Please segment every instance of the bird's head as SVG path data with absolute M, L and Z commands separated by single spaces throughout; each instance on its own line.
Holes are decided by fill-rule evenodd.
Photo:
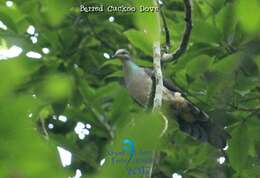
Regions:
M 118 58 L 122 60 L 122 61 L 127 60 L 131 60 L 131 57 L 129 52 L 127 51 L 129 50 L 123 49 L 118 49 L 113 56 L 113 58 Z

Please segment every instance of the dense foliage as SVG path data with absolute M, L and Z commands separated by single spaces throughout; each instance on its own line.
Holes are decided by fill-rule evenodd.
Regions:
M 123 138 L 134 139 L 136 149 L 160 151 L 160 159 L 154 163 L 153 177 L 163 178 L 178 174 L 188 178 L 260 178 L 260 84 L 260 17 L 260 2 L 256 0 L 192 0 L 193 29 L 187 52 L 176 61 L 162 65 L 164 76 L 176 83 L 191 100 L 210 115 L 213 121 L 225 128 L 232 136 L 225 150 L 219 150 L 205 143 L 199 142 L 180 131 L 173 118 L 168 118 L 171 124 L 164 136 L 160 137 L 164 122 L 160 116 L 142 108 L 132 100 L 122 84 L 122 73 L 120 61 L 109 59 L 115 50 L 121 48 L 129 49 L 135 60 L 140 66 L 152 67 L 152 42 L 156 37 L 161 38 L 162 47 L 165 43 L 163 24 L 158 21 L 159 13 L 88 13 L 80 12 L 80 5 L 121 5 L 138 6 L 142 4 L 151 5 L 152 1 L 127 0 L 114 0 L 110 1 L 90 0 L 86 1 L 78 0 L 18 0 L 10 1 L 0 0 L 0 59 L 0 75 L 1 79 L 0 90 L 0 177 L 9 178 L 19 178 L 64 177 L 73 176 L 76 169 L 80 169 L 84 177 L 113 178 L 127 177 L 125 164 L 112 165 L 109 161 L 108 150 L 121 150 Z M 181 40 L 185 23 L 184 18 L 184 8 L 182 0 L 163 1 L 161 8 L 165 15 L 171 36 L 171 52 L 178 48 Z M 72 164 L 63 169 L 58 158 L 57 145 L 72 152 Z M 19 56 L 2 56 L 1 52 L 11 48 L 14 44 L 23 50 Z M 29 51 L 40 53 L 39 59 L 30 58 Z M 30 26 L 36 29 L 32 33 L 27 31 Z M 76 130 L 77 126 L 84 127 L 83 132 Z M 104 158 L 108 158 L 103 166 L 99 164 Z M 131 175 L 131 177 L 143 177 L 140 175 Z

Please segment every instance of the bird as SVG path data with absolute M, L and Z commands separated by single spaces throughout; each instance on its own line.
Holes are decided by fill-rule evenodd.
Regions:
M 180 130 L 194 138 L 203 142 L 207 142 L 219 149 L 223 149 L 227 145 L 227 141 L 230 137 L 229 133 L 221 127 L 212 121 L 208 114 L 200 109 L 191 102 L 184 94 L 174 83 L 167 79 L 163 79 L 163 87 L 162 104 L 165 105 L 167 104 L 167 117 L 172 116 L 176 119 L 179 126 Z M 145 68 L 137 65 L 134 61 L 128 50 L 124 49 L 118 49 L 112 57 L 115 59 L 119 59 L 122 62 L 124 79 L 126 87 L 130 96 L 139 104 L 144 107 L 148 107 L 151 106 L 151 101 L 154 97 L 153 95 L 155 88 L 155 78 L 154 74 L 153 69 L 149 68 Z

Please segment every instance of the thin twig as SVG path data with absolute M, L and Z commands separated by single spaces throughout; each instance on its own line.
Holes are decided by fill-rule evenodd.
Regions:
M 113 138 L 114 138 L 114 133 L 112 128 L 109 123 L 108 123 L 106 118 L 105 115 L 104 115 L 98 111 L 93 107 L 85 96 L 83 91 L 80 88 L 79 90 L 81 95 L 83 99 L 83 103 L 87 106 L 97 119 L 100 123 L 101 124 L 102 124 L 109 134 L 110 137 Z
M 165 134 L 168 129 L 168 120 L 166 116 L 162 113 L 160 111 L 160 114 L 162 117 L 165 123 L 165 124 L 164 128 L 160 135 L 161 138 L 164 134 Z
M 151 178 L 153 173 L 154 164 L 156 160 L 156 152 L 154 149 L 153 153 L 152 158 L 153 156 L 153 160 L 151 165 L 150 166 L 149 174 L 149 178 Z
M 164 53 L 162 56 L 162 62 L 170 62 L 178 59 L 187 49 L 189 41 L 191 35 L 192 27 L 192 15 L 191 4 L 190 0 L 182 0 L 184 1 L 184 5 L 185 17 L 184 19 L 186 24 L 181 43 L 179 47 L 175 52 L 171 53 Z
M 170 33 L 166 19 L 166 18 L 163 11 L 161 9 L 160 12 L 162 18 L 164 31 L 165 33 L 165 41 L 166 45 L 165 48 L 166 52 L 168 52 L 171 46 L 170 37 Z
M 49 140 L 49 135 L 47 130 L 45 126 L 45 120 L 42 118 L 38 119 L 40 120 L 40 123 L 43 134 L 45 139 L 48 140 Z
M 105 127 L 109 134 L 111 138 L 114 138 L 114 135 L 113 130 L 109 124 L 106 120 L 106 118 L 100 113 L 95 109 L 91 107 L 91 111 L 96 117 L 101 124 L 103 124 L 104 128 Z

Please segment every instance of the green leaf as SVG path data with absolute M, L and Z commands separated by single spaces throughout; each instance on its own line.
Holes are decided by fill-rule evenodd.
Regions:
M 95 95 L 102 98 L 103 97 L 110 96 L 114 97 L 114 94 L 115 96 L 118 92 L 119 91 L 121 90 L 122 86 L 120 86 L 118 82 L 110 82 L 110 83 L 99 88 L 95 91 Z
M 203 55 L 201 56 L 199 56 L 194 59 L 190 60 L 192 61 L 188 63 L 186 67 L 187 73 L 194 78 L 198 77 L 202 74 L 207 71 L 209 67 L 212 62 L 212 60 L 209 56 Z
M 249 0 L 245 1 L 243 0 L 239 0 L 236 5 L 236 11 L 237 17 L 238 17 L 241 24 L 246 31 L 250 33 L 255 33 L 259 31 L 260 27 L 260 18 L 259 20 L 260 12 L 260 2 L 257 0 Z
M 139 11 L 140 7 L 158 7 L 158 3 L 154 0 L 146 0 L 142 1 L 135 1 L 135 5 L 138 10 L 134 17 L 135 23 L 139 30 L 143 32 L 145 32 L 145 35 L 147 36 L 147 40 L 151 43 L 151 46 L 155 41 L 160 42 L 161 34 L 160 17 L 159 10 L 154 12 L 143 12 Z
M 122 66 L 122 64 L 119 60 L 115 60 L 111 59 L 113 60 L 108 60 L 103 63 L 100 68 L 102 69 L 103 68 L 110 65 L 115 66 Z
M 260 72 L 260 56 L 257 56 L 255 60 L 258 67 L 258 71 Z
M 234 71 L 238 69 L 240 67 L 242 59 L 241 57 L 241 53 L 236 53 L 231 55 L 230 55 L 226 57 L 215 63 L 212 67 L 212 68 L 214 71 L 218 71 L 221 72 L 221 73 L 226 75 L 230 75 L 234 74 Z
M 140 59 L 136 59 L 135 62 L 139 65 L 143 67 L 152 67 L 153 65 L 151 61 L 144 60 Z
M 260 135 L 259 137 L 260 129 L 260 120 L 258 119 L 252 119 L 254 118 L 250 119 L 247 121 L 248 129 L 251 139 L 255 141 L 255 142 L 258 141 L 259 143 L 260 139 Z
M 253 58 L 251 57 L 244 57 L 242 61 L 241 62 L 241 69 L 246 76 L 257 76 L 259 74 L 258 67 Z
M 14 21 L 13 20 L 13 19 L 6 14 L 3 14 L 3 12 L 0 13 L 0 18 L 1 20 L 8 28 L 9 29 L 15 32 L 17 32 L 17 28 Z
M 152 55 L 152 43 L 150 39 L 148 38 L 147 34 L 146 34 L 143 32 L 131 29 L 132 30 L 129 30 L 125 32 L 124 33 L 128 39 L 135 47 L 139 49 L 147 55 L 153 56 Z
M 216 13 L 221 9 L 224 7 L 226 6 L 224 5 L 228 6 L 228 4 L 224 4 L 227 2 L 224 0 L 211 0 L 212 2 L 211 1 L 211 6 L 215 12 Z
M 115 72 L 105 77 L 105 79 L 114 78 L 121 78 L 125 75 L 123 75 L 123 71 L 118 71 L 116 72 Z
M 254 166 L 256 165 L 252 166 L 251 167 L 244 171 L 243 175 L 249 178 L 257 178 L 260 176 L 260 172 L 259 169 L 260 171 L 260 166 L 258 165 Z
M 192 33 L 192 39 L 195 41 L 208 43 L 212 43 L 215 44 L 220 42 L 222 38 L 221 32 L 215 27 L 212 25 L 204 21 L 200 20 L 195 20 L 194 23 L 194 27 Z
M 69 78 L 71 77 L 61 74 L 54 74 L 56 75 L 51 75 L 47 77 L 43 83 L 43 94 L 47 97 L 52 100 L 59 100 L 68 98 L 71 94 L 73 87 L 73 81 Z
M 95 91 L 92 87 L 90 87 L 88 83 L 86 82 L 88 81 L 82 80 L 81 79 L 80 84 L 78 87 L 79 87 L 79 90 L 81 94 L 84 98 L 85 100 L 89 101 L 94 97 L 95 97 L 96 92 Z
M 51 25 L 56 25 L 62 22 L 62 21 L 65 17 L 65 16 L 69 11 L 73 4 L 73 1 L 71 0 L 65 0 L 67 1 L 59 0 L 54 0 L 56 1 L 49 0 L 45 0 L 43 1 L 42 2 L 43 7 L 42 11 L 46 16 Z
M 8 8 L 4 6 L 0 6 L 0 17 L 1 21 L 3 18 L 3 22 L 6 23 L 7 27 L 11 29 L 14 32 L 20 33 L 21 34 L 25 32 L 28 27 L 29 24 L 27 20 L 26 19 L 26 14 L 21 13 L 21 11 L 16 7 Z
M 235 14 L 234 5 L 232 4 L 226 4 L 228 5 L 224 6 L 218 14 L 216 18 L 218 20 L 216 20 L 218 28 L 220 29 L 224 36 L 227 42 L 229 42 L 233 40 L 232 37 L 234 38 L 234 35 L 236 31 L 236 27 L 237 23 L 238 22 L 237 17 Z
M 228 156 L 232 167 L 234 169 L 240 174 L 241 174 L 246 167 L 247 166 L 248 154 L 250 141 L 249 140 L 248 129 L 247 125 L 243 123 L 244 124 L 241 124 L 233 130 L 231 134 L 232 138 L 229 142 Z
M 187 173 L 188 175 L 193 177 L 196 178 L 209 178 L 209 176 L 205 173 L 201 171 L 197 170 L 199 171 L 190 171 Z
M 130 114 L 130 109 L 132 109 L 128 106 L 131 106 L 131 102 L 132 100 L 126 90 L 122 90 L 122 89 L 118 91 L 115 96 L 115 100 L 114 101 L 111 109 L 112 109 L 110 118 L 114 121 L 119 121 L 120 123 L 125 122 L 127 122 L 127 118 L 128 118 Z

